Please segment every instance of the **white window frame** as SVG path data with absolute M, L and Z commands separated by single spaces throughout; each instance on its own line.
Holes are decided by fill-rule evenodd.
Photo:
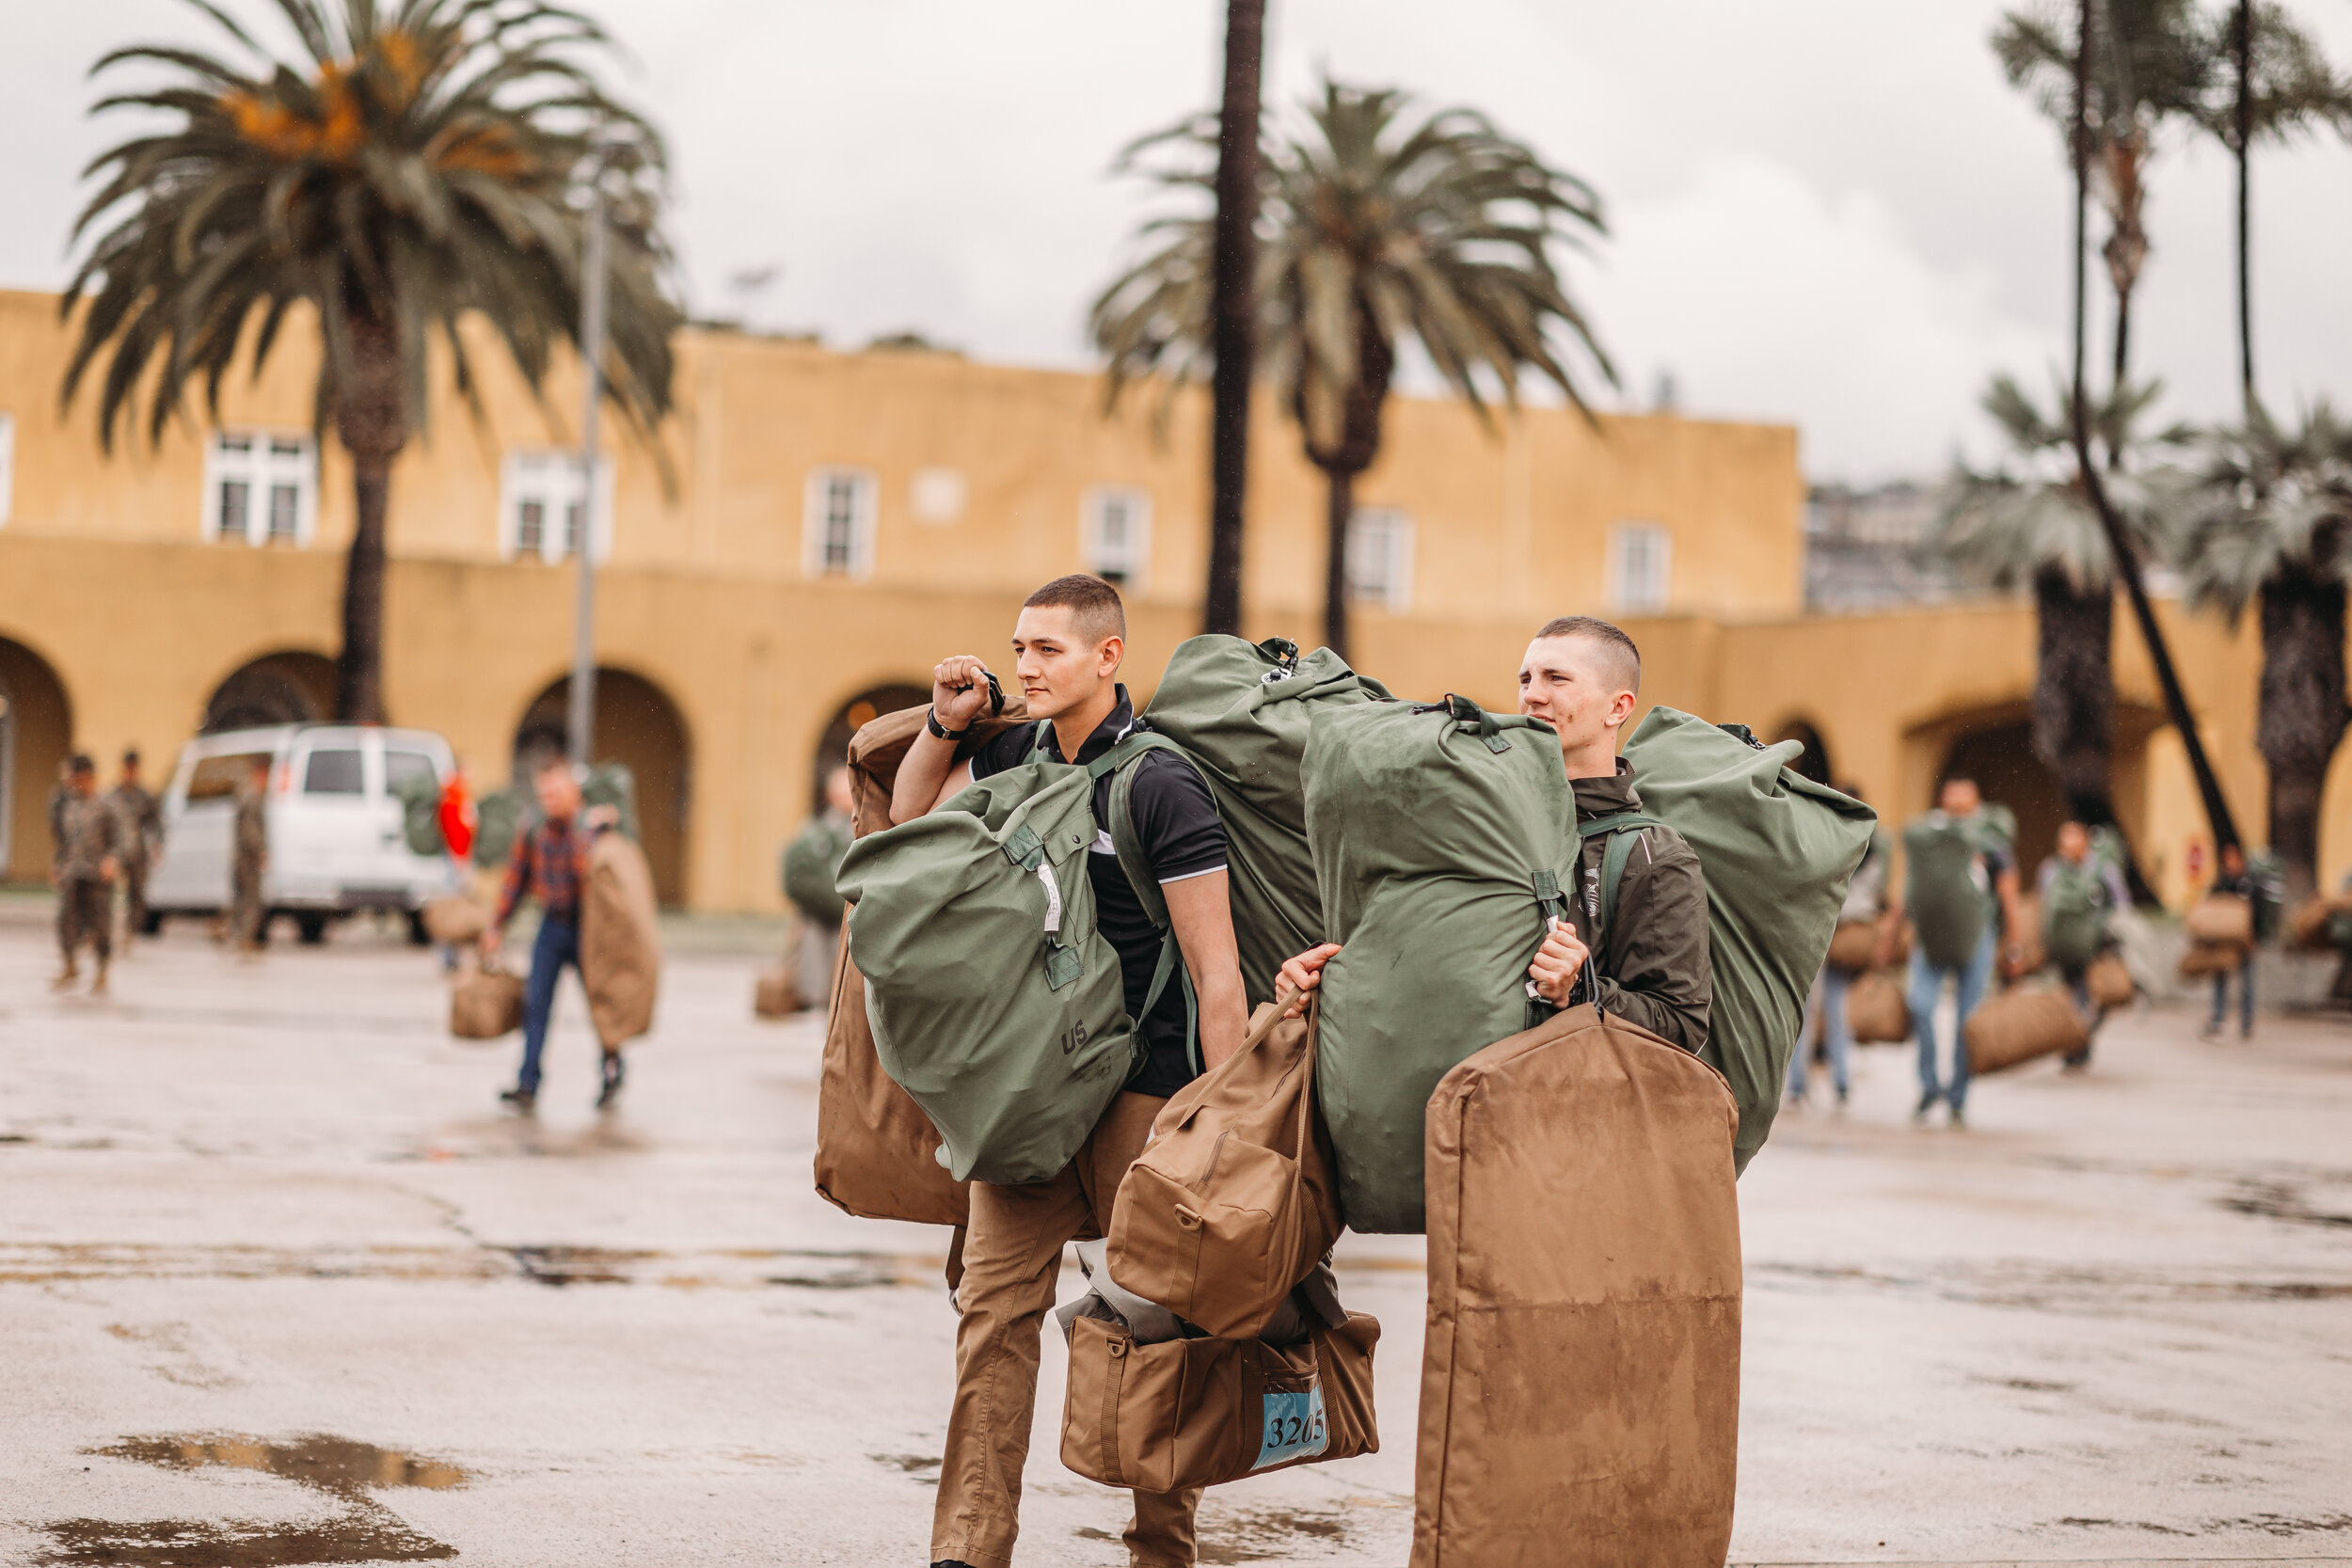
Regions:
M 216 430 L 206 443 L 202 505 L 203 536 L 208 543 L 224 540 L 224 485 L 239 482 L 246 486 L 242 533 L 225 536 L 256 546 L 282 541 L 299 548 L 310 546 L 315 536 L 318 485 L 318 453 L 312 433 L 246 429 Z M 292 489 L 294 513 L 291 532 L 272 531 L 278 496 Z
M 1081 508 L 1080 554 L 1084 568 L 1131 594 L 1142 592 L 1146 585 L 1151 557 L 1153 508 L 1149 492 L 1135 486 L 1103 485 L 1088 490 Z M 1123 516 L 1126 538 L 1115 545 L 1108 536 L 1108 524 L 1115 512 Z
M 1614 525 L 1610 532 L 1607 579 L 1610 602 L 1613 610 L 1624 614 L 1662 614 L 1672 603 L 1673 534 L 1668 528 L 1656 522 L 1627 520 Z
M 1355 602 L 1377 604 L 1395 613 L 1411 610 L 1416 550 L 1416 531 L 1413 518 L 1401 509 L 1383 507 L 1359 507 L 1350 516 L 1346 570 L 1349 598 Z
M 0 527 L 6 527 L 12 514 L 13 473 L 15 448 L 15 420 L 12 413 L 0 409 Z
M 848 466 L 825 466 L 811 471 L 804 495 L 803 571 L 808 578 L 846 577 L 855 581 L 871 577 L 874 569 L 874 545 L 878 502 L 878 483 L 872 470 Z M 845 558 L 839 566 L 829 565 L 828 553 L 831 510 L 836 496 L 835 484 L 846 487 L 849 537 L 843 542 Z
M 580 501 L 582 492 L 578 451 L 549 449 L 510 450 L 501 461 L 499 520 L 499 550 L 501 561 L 513 561 L 532 556 L 548 564 L 558 564 L 570 557 L 567 510 Z M 592 563 L 602 565 L 611 559 L 613 535 L 613 463 L 609 456 L 599 456 L 596 466 L 595 503 L 590 522 Z M 535 549 L 526 549 L 523 539 L 526 506 L 538 505 L 541 536 Z

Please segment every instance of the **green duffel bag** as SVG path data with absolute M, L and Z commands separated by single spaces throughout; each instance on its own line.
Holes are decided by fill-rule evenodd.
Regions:
M 1213 634 L 1191 638 L 1177 648 L 1145 714 L 1152 729 L 1178 743 L 1207 783 L 1228 836 L 1230 899 L 1242 975 L 1250 1006 L 1275 1000 L 1276 974 L 1284 960 L 1322 942 L 1325 926 L 1306 826 L 1302 768 L 1312 716 L 1329 705 L 1359 705 L 1390 698 L 1380 683 L 1359 674 L 1327 647 L 1301 656 L 1295 643 L 1277 638 L 1254 644 L 1236 637 Z M 1127 816 L 1123 794 L 1114 801 L 1115 820 Z M 1142 867 L 1128 865 L 1131 879 L 1146 881 Z
M 838 866 L 853 838 L 848 825 L 821 814 L 812 818 L 790 842 L 782 858 L 782 881 L 787 898 L 803 916 L 828 927 L 837 927 L 843 919 L 844 900 L 837 887 Z
M 1949 969 L 1964 968 L 1972 958 L 1994 911 L 1988 893 L 1977 885 L 1972 864 L 1981 850 L 1981 832 L 1968 821 L 1935 811 L 1907 825 L 1903 833 L 1906 866 L 1906 905 L 1915 931 L 1918 949 L 1932 966 Z
M 1343 1214 L 1359 1232 L 1422 1232 L 1426 1104 L 1440 1077 L 1463 1059 L 1541 1021 L 1551 1009 L 1530 998 L 1527 970 L 1551 919 L 1568 917 L 1562 890 L 1575 864 L 1574 803 L 1553 729 L 1532 717 L 1490 715 L 1461 698 L 1436 705 L 1386 703 L 1318 705 L 1305 757 L 1306 833 L 1314 854 L 1326 935 L 1343 945 L 1323 978 L 1316 1091 L 1335 1152 Z
M 1698 856 L 1708 893 L 1712 995 L 1707 1041 L 1698 1055 L 1724 1075 L 1740 1115 L 1734 1148 L 1735 1168 L 1741 1171 L 1769 1133 L 1782 1097 L 1808 992 L 1825 958 L 1851 879 L 1868 852 L 1878 818 L 1870 807 L 1792 770 L 1803 746 L 1792 740 L 1761 747 L 1743 727 L 1719 725 L 1661 705 L 1649 711 L 1625 747 L 1644 809 L 1580 824 L 1581 835 L 1612 834 L 1602 860 L 1600 931 L 1613 919 L 1617 883 L 1639 834 L 1629 831 L 1656 821 L 1676 830 Z
M 406 847 L 415 855 L 431 857 L 444 854 L 447 846 L 439 822 L 440 782 L 428 775 L 405 779 L 393 788 L 402 809 L 403 831 Z
M 630 840 L 643 843 L 633 773 L 626 764 L 606 763 L 592 766 L 581 786 L 583 812 L 608 805 L 615 810 L 618 827 Z
M 510 784 L 507 788 L 479 798 L 476 802 L 476 834 L 470 850 L 473 864 L 485 867 L 502 864 L 510 859 L 516 843 L 536 817 L 536 804 L 527 784 Z
M 1145 1048 L 1127 1013 L 1119 955 L 1098 930 L 1088 859 L 1098 833 L 1090 805 L 1094 781 L 1168 742 L 1149 733 L 1134 735 L 1085 768 L 1037 759 L 979 781 L 926 816 L 858 840 L 843 859 L 837 887 L 850 904 L 850 946 L 865 981 L 868 1019 L 882 1069 L 914 1100 L 943 1137 L 939 1158 L 954 1177 L 1007 1185 L 1043 1180 L 1064 1170 L 1116 1094 L 1142 1064 Z M 1141 1010 L 1146 1013 L 1181 968 L 1171 938 Z
M 2105 880 L 2095 862 L 2078 865 L 2060 861 L 2053 871 L 2042 895 L 2042 933 L 2045 957 L 2062 969 L 2080 970 L 2088 966 L 2106 943 L 2106 920 L 2110 901 Z

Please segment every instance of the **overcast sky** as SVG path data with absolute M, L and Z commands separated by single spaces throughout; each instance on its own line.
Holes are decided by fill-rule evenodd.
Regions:
M 2003 83 L 1984 41 L 2002 7 L 1992 0 L 1270 0 L 1269 99 L 1295 100 L 1327 69 L 1346 81 L 1406 87 L 1428 105 L 1472 104 L 1604 194 L 1613 238 L 1570 274 L 1640 404 L 1669 372 L 1690 412 L 1796 422 L 1813 478 L 1864 481 L 1941 469 L 1957 446 L 1989 449 L 1974 399 L 1996 368 L 2040 381 L 2064 348 L 2069 197 L 2055 134 Z M 586 0 L 634 55 L 617 85 L 666 130 L 675 155 L 677 242 L 694 310 L 854 343 L 907 327 L 993 360 L 1085 367 L 1084 309 L 1119 262 L 1152 193 L 1106 174 L 1121 144 L 1216 98 L 1223 8 L 1207 0 Z M 204 35 L 190 8 L 166 0 L 13 6 L 0 76 L 0 284 L 61 284 L 80 166 L 116 133 L 87 119 L 86 67 L 108 47 L 132 39 Z M 2258 369 L 2275 405 L 2327 392 L 2352 403 L 2352 150 L 2329 142 L 2265 154 L 2256 167 Z M 2167 379 L 2173 417 L 2219 415 L 2234 404 L 2229 169 L 2218 150 L 2174 134 L 2151 171 L 2153 255 L 2135 315 L 2136 365 Z M 2352 5 L 2290 0 L 2342 62 L 2352 61 Z M 730 280 L 772 263 L 776 281 L 749 294 Z M 225 0 L 258 20 L 262 0 Z

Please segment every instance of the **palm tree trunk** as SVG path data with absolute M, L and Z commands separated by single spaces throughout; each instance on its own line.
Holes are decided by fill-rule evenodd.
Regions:
M 1328 537 L 1327 566 L 1325 642 L 1343 660 L 1353 663 L 1349 643 L 1349 610 L 1347 589 L 1347 540 L 1353 510 L 1352 496 L 1354 472 L 1343 466 L 1325 467 L 1327 488 L 1327 522 Z
M 2236 187 L 2236 230 L 2237 296 L 2242 402 L 2249 414 L 2255 403 L 2250 275 L 2250 144 L 2252 119 L 2252 40 L 2254 19 L 2252 0 L 2239 0 L 2233 24 L 2233 49 L 2237 76 L 2233 120 Z
M 2113 809 L 2111 779 L 2115 708 L 2111 664 L 2113 589 L 2077 590 L 2061 567 L 2047 566 L 2034 577 L 2038 634 L 2037 677 L 2031 711 L 2034 752 L 2058 782 L 2070 817 L 2092 827 L 2120 827 Z M 2135 901 L 2155 902 L 2128 840 L 2124 840 L 2124 874 Z
M 2269 768 L 2270 846 L 2282 863 L 2288 906 L 2297 904 L 2316 889 L 2321 803 L 2328 769 L 2346 727 L 2344 647 L 2347 588 L 2342 578 L 2323 578 L 2302 570 L 2282 569 L 2264 584 L 2259 600 L 2264 659 L 2260 679 L 2257 744 Z
M 1204 594 L 1203 631 L 1238 635 L 1242 625 L 1242 578 L 1250 397 L 1254 372 L 1257 197 L 1264 0 L 1229 0 L 1213 252 L 1212 347 L 1213 351 L 1210 556 Z
M 391 465 L 405 444 L 408 418 L 397 328 L 389 321 L 355 313 L 348 323 L 350 381 L 334 388 L 333 406 L 338 436 L 353 460 L 355 494 L 355 532 L 347 558 L 342 606 L 342 645 L 337 662 L 337 714 L 347 723 L 386 723 L 382 681 L 386 532 Z

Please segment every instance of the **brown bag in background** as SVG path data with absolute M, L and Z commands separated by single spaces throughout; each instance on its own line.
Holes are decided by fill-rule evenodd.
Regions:
M 2071 997 L 2042 984 L 2022 984 L 1985 1001 L 1970 1013 L 1963 1031 L 1972 1074 L 1994 1073 L 2043 1055 L 2078 1050 L 2088 1042 L 2088 1030 Z
M 2103 1009 L 2112 1009 L 2130 1006 L 2136 995 L 2136 988 L 2128 969 L 2119 954 L 2109 951 L 2102 953 L 2085 971 L 2085 983 L 2092 1004 Z
M 1851 974 L 1859 974 L 1871 968 L 1879 942 L 1879 927 L 1874 922 L 1843 922 L 1836 927 L 1826 956 L 1826 963 L 1831 967 Z
M 2235 943 L 2192 942 L 2184 952 L 2177 971 L 2183 979 L 2195 979 L 2236 974 L 2246 958 L 2246 949 Z
M 1342 1327 L 1318 1326 L 1301 1342 L 1280 1348 L 1257 1339 L 1182 1338 L 1141 1344 L 1117 1323 L 1082 1316 L 1073 1323 L 1060 1458 L 1071 1470 L 1104 1484 L 1155 1493 L 1212 1485 L 1296 1465 L 1378 1451 L 1372 1362 L 1380 1326 L 1371 1316 L 1350 1313 Z
M 1107 1231 L 1106 1267 L 1116 1283 L 1220 1338 L 1254 1338 L 1337 1239 L 1342 1224 L 1327 1138 L 1315 1111 L 1312 1075 L 1318 1005 L 1311 991 L 1305 1018 L 1280 1020 L 1278 1004 L 1260 1005 L 1250 1034 L 1232 1056 L 1171 1097 L 1155 1119 L 1151 1141 L 1119 1185 Z
M 852 1215 L 961 1227 L 968 1212 L 967 1189 L 936 1162 L 941 1138 L 918 1105 L 882 1068 L 867 1018 L 864 979 L 850 960 L 850 943 L 846 919 L 837 950 L 819 1084 L 814 1181 L 819 1195 Z M 927 705 L 879 716 L 859 729 L 850 741 L 848 758 L 853 793 L 853 832 L 860 837 L 889 827 L 889 800 L 898 768 L 924 724 Z M 1003 715 L 978 720 L 957 752 L 961 759 L 1024 719 L 1023 700 L 1009 694 Z
M 1912 1022 L 1906 995 L 1895 971 L 1874 970 L 1857 976 L 1850 985 L 1847 995 L 1847 1016 L 1850 1028 L 1856 1043 L 1889 1043 L 1908 1040 L 1912 1035 Z
M 462 1039 L 485 1041 L 498 1039 L 518 1028 L 524 1017 L 525 977 L 503 970 L 494 961 L 483 966 L 469 965 L 462 969 L 451 990 L 449 1027 L 452 1035 Z
M 659 983 L 661 958 L 657 906 L 650 865 L 642 848 L 619 831 L 598 832 L 590 847 L 586 882 L 581 890 L 579 965 L 596 1037 L 608 1052 L 650 1030 Z
M 796 966 L 788 962 L 778 962 L 765 967 L 757 973 L 755 995 L 755 1015 L 760 1018 L 771 1019 L 785 1018 L 804 1010 L 807 1005 L 800 994 L 795 973 Z
M 1730 1541 L 1736 1479 L 1742 1275 L 1732 1148 L 1739 1113 L 1722 1078 L 1696 1058 L 1644 1030 L 1583 1006 L 1480 1051 L 1447 1072 L 1428 1102 L 1426 1155 L 1429 1296 L 1417 1459 L 1413 1568 L 1582 1568 L 1589 1564 L 1722 1564 Z
M 2327 953 L 2335 950 L 2329 927 L 2334 915 L 2344 911 L 2344 901 L 2322 895 L 2314 895 L 2297 907 L 2287 922 L 2287 945 L 2291 950 L 2312 953 Z
M 420 915 L 429 938 L 436 943 L 465 947 L 478 942 L 487 929 L 491 911 L 474 898 L 463 894 L 454 894 L 427 900 L 421 909 Z
M 2249 899 L 2234 894 L 2208 894 L 2189 910 L 2184 925 L 2193 944 L 2216 944 L 2250 947 L 2253 941 L 2253 912 Z

